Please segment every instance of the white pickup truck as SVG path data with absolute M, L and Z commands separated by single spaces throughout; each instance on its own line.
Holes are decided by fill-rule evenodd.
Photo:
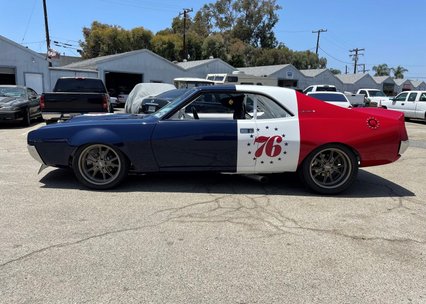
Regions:
M 381 91 L 377 89 L 359 89 L 356 94 L 360 94 L 364 95 L 364 100 L 365 104 L 371 107 L 380 107 L 382 106 L 382 102 L 386 102 L 390 101 L 389 97 L 388 97 Z
M 426 121 L 426 91 L 406 91 L 400 93 L 394 98 L 386 102 L 382 102 L 382 107 L 387 109 L 396 110 L 403 112 L 406 118 L 421 119 Z

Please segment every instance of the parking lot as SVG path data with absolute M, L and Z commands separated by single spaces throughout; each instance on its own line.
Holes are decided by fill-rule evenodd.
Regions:
M 266 303 L 426 303 L 426 124 L 421 122 L 406 122 L 411 145 L 399 161 L 389 165 L 361 169 L 357 181 L 349 191 L 337 196 L 328 197 L 315 195 L 306 191 L 293 174 L 272 176 L 266 184 L 242 176 L 207 174 L 130 176 L 119 188 L 109 191 L 94 191 L 83 188 L 69 170 L 49 168 L 38 175 L 39 164 L 27 153 L 26 136 L 29 131 L 44 125 L 40 123 L 27 128 L 14 125 L 0 126 L 1 141 L 0 148 L 0 303 L 233 303 L 237 304 Z

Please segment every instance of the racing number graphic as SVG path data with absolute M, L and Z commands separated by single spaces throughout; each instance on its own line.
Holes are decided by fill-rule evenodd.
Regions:
M 278 144 L 282 142 L 282 136 L 278 135 L 274 135 L 276 136 L 269 136 L 271 137 L 263 136 L 256 137 L 254 142 L 260 144 L 259 148 L 256 150 L 255 155 L 257 158 L 261 157 L 263 153 L 270 157 L 275 157 L 281 154 L 282 148 L 282 147 Z

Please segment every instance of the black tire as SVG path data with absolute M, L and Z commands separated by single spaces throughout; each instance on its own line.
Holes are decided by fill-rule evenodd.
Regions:
M 326 194 L 330 195 L 339 193 L 347 189 L 356 179 L 358 172 L 358 163 L 357 158 L 352 150 L 342 145 L 336 144 L 329 144 L 316 149 L 306 157 L 299 169 L 299 173 L 303 181 L 308 188 L 313 191 L 322 194 Z
M 22 120 L 23 125 L 28 127 L 29 125 L 30 127 L 31 123 L 30 110 L 28 109 L 26 109 L 23 115 L 23 122 Z
M 73 160 L 72 166 L 76 177 L 82 184 L 92 189 L 101 190 L 113 188 L 123 181 L 127 175 L 129 168 L 129 163 L 127 159 L 119 149 L 108 145 L 100 144 L 91 144 L 79 148 L 77 151 Z

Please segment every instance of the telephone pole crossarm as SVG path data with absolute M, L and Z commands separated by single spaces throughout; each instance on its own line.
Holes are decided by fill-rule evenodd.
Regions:
M 348 51 L 351 53 L 355 53 L 348 56 L 353 57 L 354 63 L 354 73 L 355 75 L 357 71 L 358 61 L 360 55 L 365 55 L 362 53 L 358 53 L 366 50 L 363 48 L 356 48 Z
M 316 50 L 316 55 L 318 55 L 319 43 L 320 37 L 320 33 L 323 32 L 327 32 L 327 29 L 320 29 L 316 31 L 312 31 L 312 33 L 317 33 L 317 37 Z

